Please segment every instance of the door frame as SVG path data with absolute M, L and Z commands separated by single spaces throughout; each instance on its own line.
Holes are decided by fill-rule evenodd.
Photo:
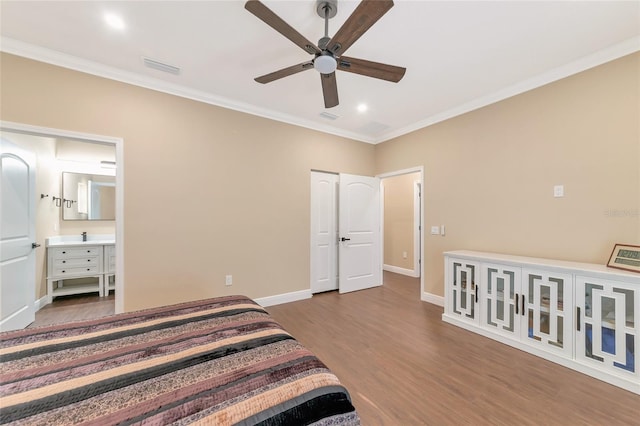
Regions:
M 409 168 L 383 173 L 376 175 L 381 181 L 381 191 L 383 191 L 382 183 L 383 179 L 403 175 L 419 172 L 420 176 L 418 182 L 422 195 L 420 198 L 419 209 L 420 223 L 419 238 L 420 250 L 418 251 L 414 250 L 414 252 L 419 254 L 420 259 L 414 259 L 414 262 L 419 262 L 420 266 L 420 299 L 427 302 L 426 295 L 424 288 L 424 278 L 425 274 L 423 258 L 425 250 L 424 249 L 424 210 L 424 166 L 417 166 Z M 381 219 L 381 254 L 380 252 L 381 259 L 384 259 L 384 219 L 383 215 L 384 209 L 384 196 L 381 196 L 380 203 L 380 209 L 382 214 Z M 416 185 L 414 182 L 414 195 Z M 381 267 L 384 262 L 381 262 Z
M 70 139 L 92 143 L 111 144 L 115 146 L 116 158 L 116 209 L 115 232 L 116 243 L 115 247 L 116 251 L 116 275 L 115 308 L 115 313 L 120 313 L 124 311 L 124 294 L 125 282 L 124 247 L 123 243 L 124 239 L 124 161 L 123 150 L 124 140 L 121 138 L 45 127 L 5 121 L 0 121 L 0 131 L 4 131 L 44 137 L 49 137 Z

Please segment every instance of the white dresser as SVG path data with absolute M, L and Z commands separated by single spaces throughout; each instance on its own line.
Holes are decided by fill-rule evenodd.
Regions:
M 640 395 L 640 367 L 637 355 L 640 351 L 640 275 L 599 265 L 467 251 L 445 252 L 445 310 L 442 320 L 560 364 L 636 393 Z
M 109 290 L 115 290 L 115 240 L 113 235 L 90 235 L 84 243 L 81 236 L 67 235 L 46 238 L 47 256 L 47 303 L 51 303 L 54 297 L 67 295 L 98 292 L 101 297 L 107 295 Z M 65 284 L 65 280 L 79 279 L 80 278 L 95 278 L 96 282 L 71 283 Z M 110 277 L 113 277 L 113 284 L 109 287 Z

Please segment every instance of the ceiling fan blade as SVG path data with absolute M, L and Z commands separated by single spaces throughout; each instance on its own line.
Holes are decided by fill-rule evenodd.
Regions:
M 245 8 L 250 12 L 301 48 L 310 54 L 317 54 L 321 53 L 320 49 L 313 43 L 307 39 L 296 30 L 278 16 L 261 2 L 257 0 L 250 0 L 245 3 Z
M 338 99 L 337 84 L 336 80 L 335 71 L 330 74 L 320 74 L 321 78 L 325 108 L 331 108 L 337 106 L 339 103 Z
M 338 69 L 349 72 L 397 83 L 402 79 L 406 71 L 406 68 L 370 61 L 354 58 L 342 56 L 338 61 Z
M 332 38 L 327 45 L 327 49 L 335 55 L 340 56 L 376 22 L 394 5 L 393 0 L 362 0 L 352 14 Z
M 292 75 L 296 73 L 310 69 L 313 69 L 313 62 L 307 62 L 288 67 L 253 79 L 257 82 L 264 84 Z

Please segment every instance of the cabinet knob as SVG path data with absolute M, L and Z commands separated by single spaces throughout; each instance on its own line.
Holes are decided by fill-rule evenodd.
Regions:
M 67 271 L 63 270 L 62 269 L 62 273 L 65 273 Z
M 66 251 L 61 252 L 64 254 L 66 254 Z
M 63 260 L 62 263 L 66 263 L 66 260 Z
M 91 262 L 91 260 L 89 259 L 86 260 L 89 262 Z
M 87 271 L 90 271 L 90 268 L 87 268 Z

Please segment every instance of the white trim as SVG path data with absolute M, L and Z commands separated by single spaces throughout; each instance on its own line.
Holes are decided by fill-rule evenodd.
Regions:
M 444 297 L 426 292 L 422 292 L 421 295 L 421 300 L 441 307 L 444 307 Z
M 36 312 L 38 311 L 48 304 L 47 301 L 47 297 L 45 294 L 45 296 L 41 298 L 36 300 L 34 305 L 35 311 Z
M 258 298 L 252 299 L 263 307 L 265 307 L 288 303 L 308 299 L 312 297 L 311 289 L 306 290 L 296 291 L 277 295 Z
M 0 37 L 0 51 L 89 74 L 184 98 L 193 100 L 285 123 L 371 144 L 376 143 L 375 139 L 367 136 L 293 116 L 220 96 L 127 71 L 31 44 L 6 37 Z
M 116 282 L 115 305 L 115 313 L 120 313 L 124 311 L 124 227 L 124 156 L 123 149 L 124 141 L 122 138 L 44 127 L 12 122 L 6 121 L 0 121 L 0 131 L 8 131 L 33 135 L 50 137 L 65 138 L 97 143 L 106 143 L 115 145 L 116 155 L 116 267 L 116 274 L 119 278 Z
M 383 270 L 403 275 L 415 278 L 417 278 L 420 276 L 413 270 L 399 267 L 391 265 L 385 264 L 383 266 Z
M 374 143 L 380 143 L 412 132 L 463 114 L 492 104 L 578 73 L 636 52 L 640 50 L 640 35 L 627 40 L 574 61 L 543 73 L 482 97 L 478 98 L 437 114 L 431 116 L 405 127 L 381 135 Z
M 420 269 L 422 254 L 422 247 L 420 241 L 420 232 L 422 223 L 421 220 L 421 198 L 422 186 L 419 180 L 414 180 L 413 185 L 413 210 L 414 208 L 413 217 L 413 228 L 414 251 L 413 262 L 414 268 L 413 272 L 415 277 L 420 277 Z
M 423 166 L 414 166 L 416 167 L 412 167 L 394 171 L 390 172 L 388 172 L 376 175 L 376 177 L 380 178 L 381 179 L 408 174 L 419 172 L 421 173 L 425 170 Z
M 376 175 L 381 181 L 381 189 L 382 187 L 382 179 L 390 177 L 414 173 L 420 173 L 419 182 L 423 192 L 424 192 L 424 166 L 416 166 L 408 168 Z M 425 244 L 424 235 L 424 225 L 420 231 L 420 241 L 421 253 L 424 253 Z M 422 269 L 418 274 L 420 278 L 420 286 L 421 292 L 424 292 L 424 278 L 425 274 L 424 269 L 422 265 Z M 421 197 L 420 200 L 422 204 L 420 207 L 420 223 L 424 223 L 424 197 Z M 384 236 L 384 221 L 381 219 L 381 235 Z M 384 199 L 382 196 L 380 201 L 381 207 L 381 211 L 384 211 Z M 380 259 L 384 259 L 384 254 L 383 252 Z M 385 247 L 383 243 L 381 247 Z M 381 248 L 382 252 L 385 249 Z
M 262 117 L 367 143 L 377 144 L 494 103 L 550 83 L 638 51 L 640 51 L 640 36 L 636 36 L 617 44 L 495 92 L 426 118 L 410 125 L 384 134 L 377 138 L 343 130 L 332 126 L 323 125 L 307 120 L 219 96 L 126 71 L 10 38 L 0 36 L 0 51 L 106 78 L 173 95 Z

